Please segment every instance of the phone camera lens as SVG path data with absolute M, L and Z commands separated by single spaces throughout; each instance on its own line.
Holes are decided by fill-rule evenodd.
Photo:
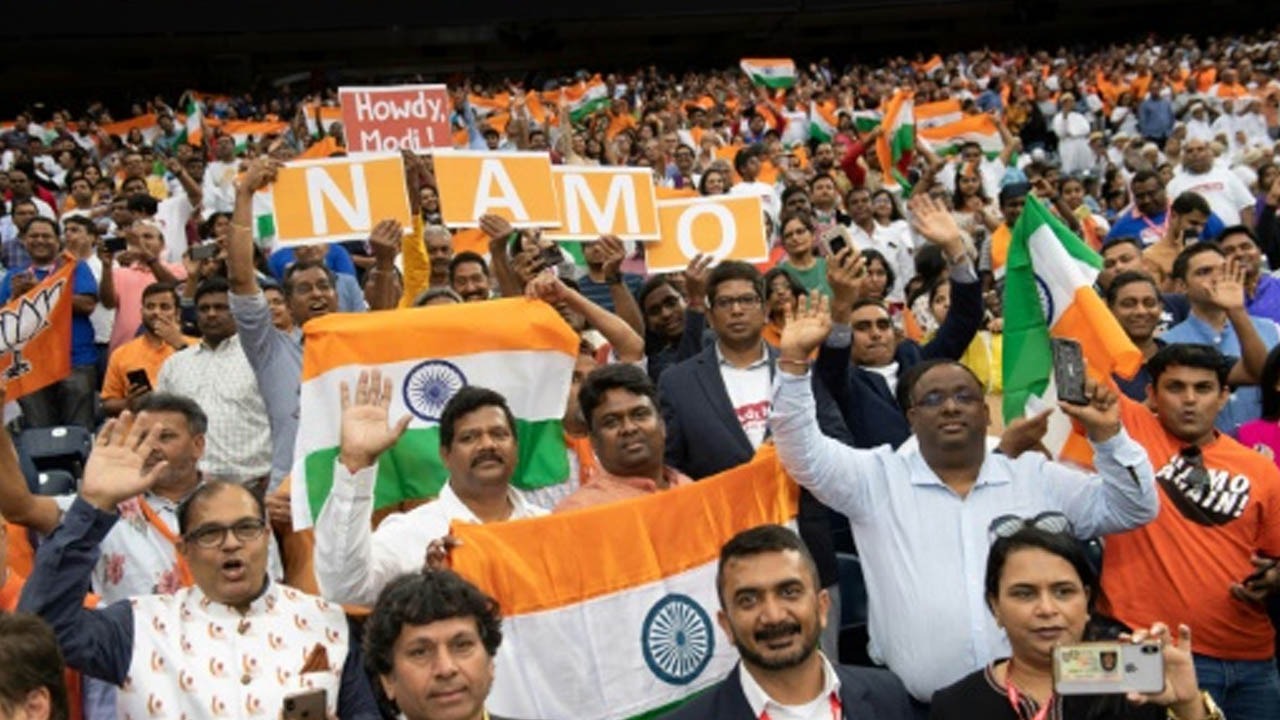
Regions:
M 1147 645 L 1142 648 L 1142 653 L 1146 655 L 1153 655 L 1158 653 L 1160 649 L 1159 646 L 1153 645 Z
M 285 703 L 285 707 L 286 711 L 292 712 L 296 706 L 294 699 L 286 699 Z

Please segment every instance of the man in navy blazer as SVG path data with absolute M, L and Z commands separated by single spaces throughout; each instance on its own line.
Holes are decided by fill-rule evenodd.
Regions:
M 722 548 L 717 577 L 717 587 L 721 608 L 716 620 L 740 654 L 740 664 L 722 681 L 666 716 L 666 720 L 756 720 L 762 716 L 780 717 L 784 711 L 811 719 L 850 718 L 873 720 L 912 720 L 913 710 L 905 688 L 897 677 L 885 670 L 833 665 L 817 647 L 817 639 L 826 621 L 828 594 L 818 586 L 816 568 L 803 543 L 793 532 L 779 525 L 763 525 L 739 533 Z
M 665 462 L 697 481 L 749 461 L 768 434 L 767 427 L 777 352 L 762 340 L 765 321 L 763 280 L 751 264 L 728 261 L 711 270 L 706 283 L 706 316 L 716 339 L 696 355 L 665 370 L 659 379 L 659 398 L 666 431 Z M 839 581 L 830 511 L 806 491 L 802 491 L 798 519 L 799 532 L 817 561 L 821 585 L 835 592 Z M 823 434 L 850 445 L 853 441 L 833 400 L 818 380 L 813 381 L 820 428 Z M 834 623 L 824 639 L 824 646 L 834 653 L 838 631 Z M 839 617 L 838 593 L 833 601 L 833 613 Z
M 898 379 L 919 363 L 936 358 L 959 360 L 981 326 L 984 312 L 981 283 L 966 250 L 959 230 L 948 212 L 921 200 L 913 202 L 914 226 L 930 242 L 941 246 L 949 263 L 950 309 L 934 338 L 922 345 L 910 340 L 898 341 L 887 308 L 878 301 L 858 299 L 860 281 L 847 264 L 830 266 L 829 279 L 833 292 L 832 306 L 833 332 L 821 349 L 813 368 L 838 408 L 857 448 L 873 448 L 887 443 L 896 448 L 912 434 L 897 397 Z

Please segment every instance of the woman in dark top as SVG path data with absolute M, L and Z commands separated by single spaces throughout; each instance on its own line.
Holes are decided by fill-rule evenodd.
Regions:
M 1098 591 L 1097 579 L 1079 543 L 1070 534 L 1065 516 L 1045 512 L 1031 521 L 1008 515 L 993 521 L 991 532 L 996 538 L 990 549 L 985 581 L 988 606 L 1009 638 L 1013 658 L 996 661 L 933 696 L 930 720 L 974 719 L 991 720 L 1077 720 L 1146 719 L 1210 720 L 1221 716 L 1199 689 L 1191 656 L 1190 629 L 1182 625 L 1176 638 L 1162 623 L 1134 634 L 1133 640 L 1158 639 L 1164 649 L 1164 691 L 1154 695 L 1055 696 L 1051 653 L 1057 644 L 1080 642 L 1098 634 L 1099 621 L 1089 616 Z

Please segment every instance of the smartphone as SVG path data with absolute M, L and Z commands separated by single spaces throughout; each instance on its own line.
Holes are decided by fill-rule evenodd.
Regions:
M 103 239 L 104 246 L 109 252 L 114 253 L 123 252 L 126 248 L 127 245 L 125 237 L 112 236 Z
M 213 242 L 193 246 L 190 250 L 190 256 L 193 261 L 202 261 L 214 257 L 217 253 L 219 249 L 217 243 Z
M 1164 687 L 1163 649 L 1159 643 L 1103 642 L 1087 642 L 1061 645 L 1054 648 L 1053 655 L 1054 692 L 1063 695 L 1095 695 L 1133 692 L 1146 693 L 1160 693 Z
M 540 255 L 540 260 L 542 264 L 543 268 L 553 268 L 558 266 L 565 261 L 565 255 L 562 249 L 557 245 L 553 244 L 543 249 Z
M 1054 378 L 1058 399 L 1076 405 L 1088 405 L 1088 400 L 1085 389 L 1086 371 L 1081 345 L 1074 340 L 1062 338 L 1052 338 L 1051 342 L 1054 370 Z
M 136 385 L 144 387 L 148 390 L 152 389 L 150 381 L 145 370 L 141 369 L 136 369 L 127 372 L 126 377 L 129 383 L 130 387 Z
M 327 716 L 327 693 L 324 687 L 292 695 L 286 696 L 283 701 L 282 720 L 325 720 Z
M 829 251 L 829 255 L 833 257 L 844 249 L 849 246 L 849 239 L 843 228 L 837 225 L 829 228 L 823 232 L 821 239 L 826 245 Z

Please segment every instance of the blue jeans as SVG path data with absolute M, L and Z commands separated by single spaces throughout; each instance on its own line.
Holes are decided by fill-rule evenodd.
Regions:
M 1249 661 L 1243 660 L 1223 660 L 1196 654 L 1193 659 L 1200 688 L 1208 692 L 1223 711 L 1224 716 L 1233 720 L 1280 720 L 1280 677 L 1274 660 Z

